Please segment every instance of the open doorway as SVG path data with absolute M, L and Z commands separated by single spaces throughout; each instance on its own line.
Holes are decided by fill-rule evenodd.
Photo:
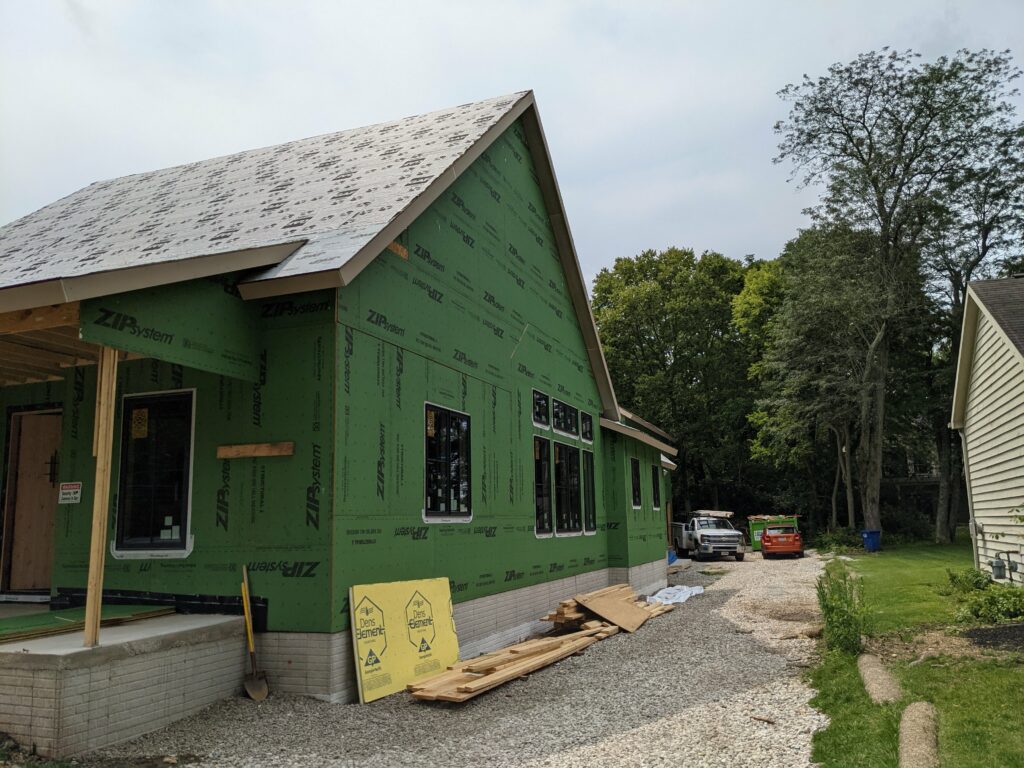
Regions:
M 47 593 L 51 587 L 54 537 L 54 521 L 59 489 L 59 464 L 62 415 L 58 409 L 17 411 L 10 415 L 8 441 L 6 448 L 7 460 L 0 553 L 0 593 Z

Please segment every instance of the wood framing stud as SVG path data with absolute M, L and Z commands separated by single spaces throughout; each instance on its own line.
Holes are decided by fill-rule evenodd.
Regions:
M 100 347 L 94 429 L 93 452 L 95 459 L 95 476 L 92 524 L 85 614 L 84 645 L 89 648 L 98 645 L 102 602 L 102 594 L 108 524 L 112 449 L 118 356 L 118 351 L 108 347 Z
M 222 445 L 217 447 L 216 455 L 217 459 L 230 459 L 287 456 L 294 455 L 295 444 L 291 441 L 286 442 Z
M 8 334 L 70 326 L 77 328 L 79 324 L 79 302 L 74 302 L 68 303 L 0 313 L 0 334 Z

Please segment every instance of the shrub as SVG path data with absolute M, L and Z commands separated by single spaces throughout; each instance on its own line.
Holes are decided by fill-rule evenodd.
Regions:
M 846 528 L 838 528 L 831 531 L 821 532 L 814 540 L 813 545 L 821 552 L 831 552 L 837 554 L 846 554 L 853 551 L 858 551 L 862 549 L 862 542 L 858 533 Z
M 823 637 L 828 648 L 851 654 L 859 653 L 862 648 L 861 637 L 864 631 L 866 615 L 863 600 L 862 580 L 846 567 L 840 560 L 829 565 L 817 581 L 817 595 L 824 621 Z
M 976 621 L 993 624 L 1008 621 L 1019 621 L 1024 615 L 1024 588 L 994 583 L 982 590 L 977 590 L 969 597 L 957 617 L 962 621 Z
M 991 583 L 989 576 L 980 570 L 972 568 L 955 569 L 946 569 L 949 586 L 952 591 L 958 593 L 969 593 L 973 591 L 986 589 Z

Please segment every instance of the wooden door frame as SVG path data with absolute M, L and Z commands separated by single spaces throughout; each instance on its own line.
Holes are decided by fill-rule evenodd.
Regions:
M 14 444 L 14 437 L 20 437 L 20 421 L 16 436 L 15 431 L 16 417 L 24 415 L 41 415 L 51 413 L 63 415 L 63 404 L 51 402 L 8 406 L 6 414 L 6 437 L 3 448 L 3 465 L 2 469 L 3 489 L 2 510 L 0 510 L 0 592 L 5 592 L 9 590 L 12 563 L 13 531 L 13 510 L 17 491 L 16 472 L 11 472 L 12 467 L 18 460 L 18 446 Z

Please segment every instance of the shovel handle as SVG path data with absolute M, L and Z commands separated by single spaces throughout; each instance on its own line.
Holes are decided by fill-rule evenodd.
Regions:
M 241 585 L 243 607 L 248 649 L 250 655 L 254 655 L 254 644 L 250 603 L 248 586 L 247 569 L 243 565 L 243 581 Z

